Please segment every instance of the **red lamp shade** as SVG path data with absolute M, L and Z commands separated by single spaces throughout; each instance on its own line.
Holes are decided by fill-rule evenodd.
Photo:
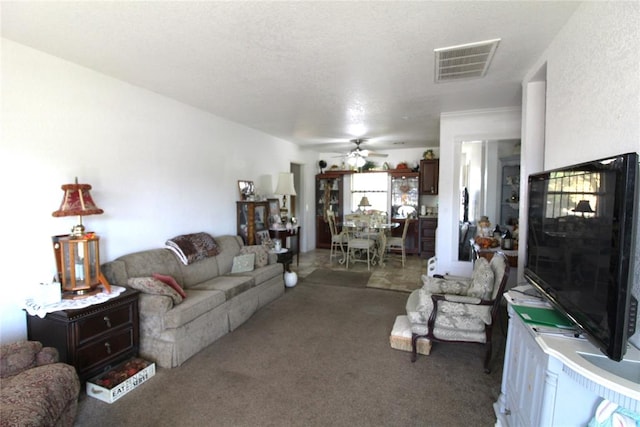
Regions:
M 59 209 L 51 214 L 55 217 L 73 216 L 77 215 L 79 218 L 79 225 L 75 226 L 72 231 L 73 235 L 78 236 L 84 234 L 84 228 L 82 225 L 82 216 L 101 214 L 105 211 L 97 207 L 91 196 L 89 191 L 92 187 L 88 184 L 78 184 L 77 177 L 74 184 L 67 184 L 60 186 L 65 193 Z

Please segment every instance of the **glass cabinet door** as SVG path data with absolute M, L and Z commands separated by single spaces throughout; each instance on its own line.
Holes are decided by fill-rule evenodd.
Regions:
M 391 194 L 392 216 L 394 218 L 401 218 L 414 217 L 417 215 L 417 211 L 419 200 L 419 184 L 418 176 L 411 176 L 406 175 L 402 176 L 392 176 L 391 181 Z

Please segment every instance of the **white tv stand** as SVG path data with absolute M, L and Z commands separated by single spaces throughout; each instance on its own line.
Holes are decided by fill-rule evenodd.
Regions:
M 508 304 L 509 323 L 500 396 L 494 407 L 498 426 L 570 426 L 587 425 L 593 416 L 598 405 L 604 398 L 635 412 L 640 412 L 640 350 L 630 345 L 624 359 L 624 364 L 635 370 L 637 362 L 638 375 L 633 381 L 623 378 L 597 366 L 584 358 L 581 354 L 589 355 L 605 362 L 610 362 L 598 349 L 586 340 L 563 336 L 537 333 L 516 314 L 512 307 L 513 299 L 508 293 L 504 295 Z

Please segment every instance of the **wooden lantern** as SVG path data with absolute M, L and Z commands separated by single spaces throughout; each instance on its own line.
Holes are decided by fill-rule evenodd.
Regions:
M 99 245 L 99 238 L 93 233 L 88 233 L 81 236 L 68 235 L 52 237 L 58 273 L 63 293 L 63 298 L 80 298 L 90 296 L 100 292 L 99 285 L 101 284 L 110 292 L 110 287 L 100 270 Z

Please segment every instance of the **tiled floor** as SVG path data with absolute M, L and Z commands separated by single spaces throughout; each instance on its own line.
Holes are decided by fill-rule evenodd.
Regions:
M 367 286 L 386 289 L 409 292 L 422 286 L 421 275 L 426 273 L 426 259 L 421 258 L 417 255 L 407 255 L 404 269 L 399 255 L 392 254 L 387 256 L 385 266 L 372 266 L 370 270 L 372 273 Z M 300 259 L 299 266 L 296 266 L 295 258 L 292 266 L 292 270 L 297 272 L 300 278 L 303 278 L 309 274 L 317 268 L 323 268 L 339 270 L 346 270 L 345 266 L 338 263 L 335 257 L 330 264 L 329 259 L 330 250 L 326 249 L 316 249 L 300 255 Z M 367 265 L 363 263 L 349 265 L 349 271 L 367 271 Z

